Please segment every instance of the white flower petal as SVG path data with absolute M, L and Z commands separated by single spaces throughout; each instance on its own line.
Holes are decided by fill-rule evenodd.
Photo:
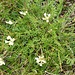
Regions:
M 10 41 L 9 44 L 9 45 L 13 45 L 14 43 Z
M 12 39 L 11 36 L 7 36 L 7 40 L 11 40 Z
M 52 16 L 50 15 L 52 14 L 48 14 L 48 17 Z
M 9 43 L 9 41 L 5 40 L 5 43 Z
M 44 20 L 46 20 L 46 18 L 41 18 Z
M 5 62 L 4 61 L 0 61 L 0 66 L 3 65 L 5 65 Z
M 25 15 L 29 12 L 25 11 L 27 12 L 20 11 L 19 13 L 22 15 Z
M 39 58 L 35 58 L 36 62 L 39 63 L 40 62 Z
M 24 12 L 27 13 L 28 13 L 28 11 Z
M 40 66 L 42 66 L 42 63 L 39 63 Z
M 10 20 L 9 21 L 5 21 L 6 23 L 11 25 L 12 24 L 14 23 Z
M 0 66 L 3 65 L 5 65 L 5 63 L 1 57 L 0 59 Z
M 36 60 L 38 60 L 37 56 L 35 59 Z
M 16 40 L 14 38 L 9 41 L 15 42 L 14 41 Z
M 46 17 L 46 13 L 44 13 L 45 18 Z
M 49 21 L 50 20 L 46 20 L 47 24 Z

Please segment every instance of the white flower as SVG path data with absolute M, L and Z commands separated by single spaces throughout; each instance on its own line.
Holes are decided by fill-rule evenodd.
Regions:
M 5 65 L 5 63 L 1 57 L 0 59 L 0 66 L 3 65 Z
M 5 40 L 5 43 L 8 43 L 9 45 L 13 45 L 15 40 L 14 38 L 11 38 L 11 36 L 7 36 L 7 40 Z
M 45 22 L 49 22 L 49 19 L 51 15 L 49 14 L 44 13 L 44 17 L 42 19 L 47 21 Z
M 22 11 L 18 12 L 22 15 L 25 15 L 29 12 L 25 11 L 25 12 Z
M 9 21 L 5 21 L 5 23 L 12 25 L 13 23 L 10 19 Z
M 44 60 L 44 56 L 39 56 L 35 58 L 37 64 L 41 66 L 42 66 L 42 64 L 46 63 L 45 58 Z

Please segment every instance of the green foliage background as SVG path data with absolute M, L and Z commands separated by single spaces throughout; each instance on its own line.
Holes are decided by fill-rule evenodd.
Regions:
M 4 61 L 5 61 L 6 65 L 4 65 L 0 66 L 0 74 L 7 75 L 45 75 L 45 71 L 48 71 L 49 73 L 53 73 L 52 75 L 54 74 L 59 75 L 59 71 L 60 72 L 65 69 L 63 68 L 66 63 L 66 67 L 70 67 L 69 70 L 73 68 L 70 66 L 74 65 L 75 59 L 75 26 L 74 15 L 72 18 L 71 15 L 73 14 L 75 7 L 75 3 L 73 3 L 73 5 L 66 7 L 64 7 L 64 5 L 65 1 L 63 0 L 26 0 L 0 0 L 0 56 L 3 57 Z M 41 55 L 41 49 L 43 52 L 44 57 L 45 55 L 46 61 L 47 63 L 45 64 L 41 67 L 36 63 L 35 58 L 36 57 L 40 55 Z M 4 41 L 8 35 L 16 39 L 13 46 L 9 46 L 9 45 L 4 43 Z M 51 14 L 50 21 L 49 23 L 45 23 L 47 22 L 42 20 L 43 15 L 45 12 L 49 14 L 49 13 Z M 28 11 L 27 15 L 24 16 L 19 14 L 19 11 L 26 11 L 26 10 Z M 9 25 L 4 22 L 7 20 L 11 20 L 15 23 L 13 25 Z M 61 14 L 63 10 L 66 11 L 62 17 Z M 36 69 L 37 73 L 35 71 Z

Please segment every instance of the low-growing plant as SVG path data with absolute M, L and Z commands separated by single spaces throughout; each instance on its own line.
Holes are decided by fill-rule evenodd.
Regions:
M 75 73 L 73 73 L 75 68 L 73 67 L 75 62 L 75 16 L 74 18 L 75 14 L 75 5 L 74 0 L 69 1 L 63 0 L 3 0 L 1 1 L 0 2 L 0 60 L 0 75 L 59 75 L 63 74 L 64 75 L 68 74 L 72 75 Z M 71 71 L 72 73 L 69 72 Z

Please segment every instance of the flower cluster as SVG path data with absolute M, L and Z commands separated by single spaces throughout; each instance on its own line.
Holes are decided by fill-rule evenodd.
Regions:
M 1 57 L 0 60 L 0 66 L 5 65 L 5 63 Z
M 44 56 L 40 56 L 35 58 L 37 64 L 41 66 L 45 63 L 46 63 Z
M 5 40 L 5 43 L 8 43 L 9 45 L 13 45 L 15 40 L 14 38 L 11 38 L 11 36 L 7 36 L 7 40 Z
M 42 66 L 45 62 L 46 64 L 46 61 L 43 55 L 41 56 L 39 56 L 35 58 L 36 62 L 39 66 Z M 7 40 L 6 38 L 5 43 L 8 43 L 9 45 L 13 45 L 15 40 L 14 38 L 11 38 L 11 36 L 7 36 Z M 49 22 L 50 14 L 48 14 L 44 13 L 44 17 L 41 19 L 44 20 L 48 23 Z M 20 10 L 19 14 L 24 15 L 25 15 L 29 12 L 25 11 L 26 12 L 21 11 Z M 5 65 L 5 63 L 1 57 L 0 60 L 0 65 L 4 65 L 3 64 Z M 12 25 L 13 23 L 10 19 L 9 21 L 5 21 L 5 23 Z
M 49 21 L 49 19 L 51 15 L 49 14 L 44 13 L 44 17 L 41 19 L 46 20 L 47 24 Z
M 10 25 L 14 24 L 10 19 L 9 21 L 5 21 L 5 23 Z M 23 11 L 18 12 L 22 15 L 25 15 L 29 12 L 27 11 L 23 12 Z

